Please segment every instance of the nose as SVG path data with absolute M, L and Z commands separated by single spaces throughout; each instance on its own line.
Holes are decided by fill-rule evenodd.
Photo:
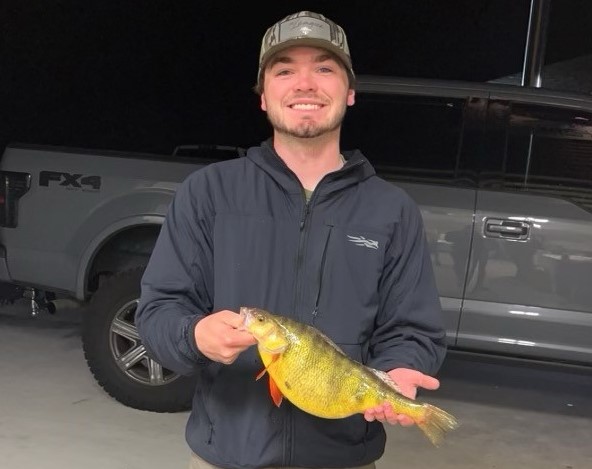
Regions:
M 314 75 L 312 71 L 305 70 L 301 70 L 298 74 L 298 79 L 296 80 L 295 87 L 297 91 L 314 91 L 317 87 L 316 80 L 314 79 Z

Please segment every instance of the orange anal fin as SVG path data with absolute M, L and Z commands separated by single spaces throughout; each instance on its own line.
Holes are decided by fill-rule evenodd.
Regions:
M 280 406 L 283 399 L 282 393 L 273 379 L 269 374 L 269 389 L 271 397 L 275 405 L 278 407 Z M 265 368 L 256 376 L 256 380 L 257 380 L 264 376 L 266 372 L 268 372 L 270 368 L 279 358 L 281 354 L 274 354 L 271 360 Z
M 275 382 L 271 376 L 269 376 L 269 386 L 270 394 L 275 405 L 278 407 L 282 404 L 283 396 L 280 390 Z

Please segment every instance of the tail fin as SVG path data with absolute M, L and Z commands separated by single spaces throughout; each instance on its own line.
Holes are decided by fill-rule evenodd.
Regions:
M 434 445 L 439 447 L 446 433 L 457 428 L 459 424 L 455 417 L 443 410 L 435 406 L 428 404 L 424 404 L 425 412 L 422 420 L 416 422 L 417 426 L 421 429 Z

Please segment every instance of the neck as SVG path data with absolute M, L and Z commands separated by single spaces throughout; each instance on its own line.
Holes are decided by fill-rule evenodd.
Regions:
M 343 160 L 340 153 L 339 142 L 339 138 L 332 135 L 327 137 L 323 136 L 309 139 L 288 136 L 275 132 L 273 143 L 274 148 L 278 154 L 286 164 L 297 176 L 304 188 L 309 190 L 313 190 L 321 179 L 327 174 L 335 171 L 339 169 L 343 166 Z

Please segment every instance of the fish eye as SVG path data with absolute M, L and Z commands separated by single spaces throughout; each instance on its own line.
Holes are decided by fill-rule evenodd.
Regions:
M 257 320 L 260 322 L 264 322 L 264 318 L 260 316 L 256 318 L 258 319 Z

